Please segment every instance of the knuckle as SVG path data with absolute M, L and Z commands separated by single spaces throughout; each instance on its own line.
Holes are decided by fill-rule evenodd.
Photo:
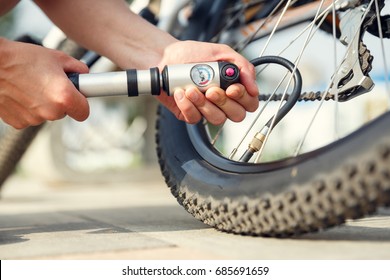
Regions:
M 220 99 L 216 102 L 216 106 L 217 105 L 220 107 L 224 107 L 227 102 L 227 99 L 226 98 L 222 98 Z
M 226 53 L 224 52 L 228 53 L 226 52 L 232 52 L 233 50 L 231 47 L 225 44 L 222 44 L 221 47 L 223 52 Z
M 256 77 L 256 69 L 254 65 L 250 63 L 248 65 L 249 72 L 255 79 Z
M 222 112 L 220 114 L 216 114 L 210 119 L 208 119 L 209 122 L 214 125 L 221 125 L 227 120 L 227 116 Z
M 194 124 L 198 122 L 201 118 L 201 116 L 199 112 L 197 111 L 192 107 L 188 105 L 189 106 L 182 106 L 180 109 L 181 112 L 179 114 L 177 118 L 186 122 L 190 124 Z
M 188 114 L 184 113 L 183 115 L 185 122 L 186 122 L 190 124 L 194 124 L 198 123 L 201 119 L 202 118 L 200 114 L 199 115 L 197 114 Z
M 63 109 L 67 108 L 71 106 L 73 101 L 72 95 L 68 86 L 64 84 L 59 86 L 59 89 L 56 97 L 55 100 L 56 109 L 60 110 Z
M 246 108 L 248 112 L 255 112 L 258 108 L 259 104 L 259 100 L 257 98 L 252 102 L 250 102 L 248 107 Z
M 11 125 L 16 129 L 20 130 L 25 128 L 28 127 L 20 123 L 16 123 L 14 124 L 9 124 Z
M 236 122 L 240 122 L 244 120 L 246 115 L 245 111 L 244 110 L 238 113 L 238 114 L 231 118 L 232 121 Z
M 196 119 L 188 119 L 186 122 L 189 124 L 197 124 L 201 119 L 202 118 L 198 118 Z
M 45 118 L 43 118 L 40 116 L 32 116 L 27 120 L 30 127 L 31 126 L 35 126 L 39 125 L 45 121 Z
M 58 50 L 53 49 L 52 51 L 53 53 L 59 60 L 64 61 L 68 60 L 69 58 L 69 57 L 65 52 Z
M 11 124 L 14 128 L 19 130 L 24 129 L 30 126 L 30 124 L 26 121 L 21 119 L 19 120 L 18 121 L 14 123 L 10 123 L 10 126 Z
M 227 96 L 226 96 L 224 91 L 218 90 L 210 90 L 206 92 L 206 97 L 212 102 L 219 107 L 223 107 L 226 104 L 227 100 Z
M 211 122 L 212 124 L 217 126 L 221 125 L 225 122 L 227 118 L 225 117 L 221 117 L 223 118 L 219 118 Z
M 40 124 L 38 123 L 45 121 L 43 120 L 53 121 L 58 119 L 56 112 L 56 104 L 55 106 L 54 104 L 49 107 L 51 108 L 45 107 L 41 108 L 38 110 L 36 112 L 35 117 L 29 122 L 33 123 Z
M 241 86 L 237 84 L 230 86 L 229 90 L 227 90 L 226 95 L 230 98 L 231 98 L 235 100 L 239 100 L 245 97 L 246 93 L 245 89 Z

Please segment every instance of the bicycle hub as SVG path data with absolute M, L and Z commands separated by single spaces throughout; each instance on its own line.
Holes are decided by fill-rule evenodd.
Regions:
M 97 97 L 121 95 L 133 96 L 148 95 L 159 95 L 162 89 L 169 95 L 173 95 L 176 88 L 184 88 L 191 85 L 196 86 L 201 92 L 205 92 L 208 88 L 216 86 L 225 89 L 232 84 L 239 82 L 239 70 L 237 66 L 230 62 L 210 62 L 191 64 L 183 64 L 169 65 L 165 66 L 161 74 L 157 67 L 145 70 L 128 69 L 130 70 L 112 72 L 83 74 L 73 73 L 67 75 L 78 90 L 86 97 Z

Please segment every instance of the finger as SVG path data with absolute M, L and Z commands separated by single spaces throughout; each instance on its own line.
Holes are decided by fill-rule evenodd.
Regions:
M 255 68 L 252 64 L 247 61 L 242 61 L 243 65 L 245 65 L 240 68 L 240 81 L 245 87 L 250 96 L 257 97 L 258 97 L 259 93 L 258 84 L 257 86 L 256 79 L 256 73 Z
M 12 126 L 17 129 L 21 129 L 25 128 L 29 126 L 33 126 L 38 125 L 44 122 L 44 119 L 38 115 L 32 113 L 16 101 L 12 100 L 8 100 L 6 105 L 0 107 L 1 115 L 1 119 L 6 123 Z
M 249 62 L 246 58 L 241 55 L 237 53 L 230 47 L 226 45 L 217 44 L 216 46 L 219 50 L 217 54 L 217 60 L 223 60 L 231 62 L 237 65 L 240 71 L 240 81 L 245 87 L 250 96 L 258 96 L 259 90 L 256 81 L 256 71 L 254 65 Z
M 90 71 L 89 70 L 88 66 L 84 63 L 72 57 L 65 54 L 66 53 L 60 52 L 59 51 L 56 53 L 60 60 L 63 68 L 66 73 L 74 72 L 77 73 L 87 73 Z
M 66 77 L 66 83 L 63 88 L 62 92 L 60 93 L 61 99 L 59 103 L 64 106 L 65 113 L 58 110 L 56 118 L 60 118 L 66 115 L 68 115 L 72 118 L 78 121 L 83 121 L 88 118 L 90 112 L 89 109 L 89 105 L 87 100 L 74 86 L 64 73 L 64 77 Z M 88 73 L 89 71 L 87 65 L 72 57 L 67 55 L 62 52 L 57 52 L 63 68 L 64 72 L 68 73 L 72 72 L 81 73 Z
M 226 94 L 230 99 L 234 100 L 245 108 L 246 111 L 253 112 L 258 108 L 259 103 L 258 96 L 252 96 L 246 91 L 245 87 L 241 84 L 234 84 L 230 86 L 226 89 Z
M 237 122 L 241 121 L 245 118 L 246 112 L 244 108 L 240 104 L 226 96 L 225 91 L 217 87 L 214 87 L 209 89 L 206 93 L 206 98 L 209 100 L 221 109 L 226 115 L 229 119 L 235 122 Z
M 225 113 L 212 103 L 213 102 L 208 101 L 204 94 L 200 92 L 197 88 L 193 87 L 190 87 L 186 89 L 185 94 L 186 96 L 193 104 L 198 110 L 207 120 L 209 122 L 215 125 L 219 125 L 225 122 L 226 121 L 226 117 Z
M 87 119 L 89 115 L 90 111 L 88 102 L 86 98 L 79 92 L 77 90 L 73 90 L 70 94 L 71 96 L 71 100 L 69 104 L 73 104 L 68 106 L 65 112 L 65 114 L 69 115 L 69 116 L 78 121 L 83 121 Z
M 177 106 L 176 102 L 173 96 L 168 96 L 165 92 L 161 92 L 160 95 L 155 96 L 161 103 L 162 104 L 174 114 L 177 119 L 184 121 L 184 117 L 183 119 L 180 110 Z
M 54 104 L 58 105 L 54 108 L 52 108 L 52 117 L 47 116 L 48 119 L 58 119 L 62 118 L 66 115 L 68 115 L 72 118 L 78 121 L 83 121 L 88 118 L 89 114 L 89 105 L 87 100 L 74 86 L 66 77 L 64 80 L 60 80 L 63 82 L 63 86 L 58 86 L 58 91 L 56 95 Z
M 190 100 L 186 98 L 185 93 L 183 89 L 176 89 L 174 93 L 174 98 L 176 102 L 178 109 L 179 107 L 180 112 L 177 119 L 181 119 L 187 122 L 187 123 L 194 124 L 200 121 L 202 117 L 201 113 L 198 110 L 195 106 Z

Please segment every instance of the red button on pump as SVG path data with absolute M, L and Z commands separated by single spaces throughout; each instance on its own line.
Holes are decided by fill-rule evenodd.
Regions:
M 235 75 L 235 69 L 230 67 L 226 69 L 225 72 L 226 76 L 231 77 Z

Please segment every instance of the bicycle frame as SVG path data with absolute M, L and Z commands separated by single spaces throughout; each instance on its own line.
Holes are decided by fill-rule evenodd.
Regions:
M 271 34 L 276 28 L 279 30 L 283 30 L 284 28 L 294 26 L 306 21 L 313 19 L 318 12 L 318 5 L 315 1 L 298 7 L 290 8 L 284 17 L 280 21 L 278 16 L 272 17 L 274 18 L 270 20 L 264 19 L 259 19 L 249 23 L 243 27 L 241 27 L 225 32 L 223 38 L 220 39 L 219 42 L 234 46 L 239 42 L 246 41 L 249 36 L 251 40 L 255 40 L 263 38 Z M 331 6 L 334 1 L 330 0 L 326 0 L 323 5 L 319 11 L 322 13 L 329 10 Z

